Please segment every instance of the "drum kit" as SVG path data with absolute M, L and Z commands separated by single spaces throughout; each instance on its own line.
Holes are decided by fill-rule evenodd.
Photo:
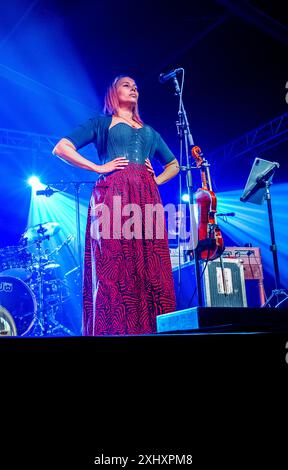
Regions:
M 71 292 L 65 277 L 61 278 L 59 272 L 60 264 L 55 261 L 55 256 L 64 246 L 69 244 L 74 238 L 71 234 L 63 242 L 53 250 L 44 249 L 44 240 L 48 241 L 60 231 L 60 225 L 55 222 L 46 222 L 30 227 L 22 234 L 18 246 L 10 246 L 0 249 L 0 336 L 39 336 L 76 335 L 72 331 L 56 320 L 56 315 L 62 312 L 63 304 L 69 299 Z

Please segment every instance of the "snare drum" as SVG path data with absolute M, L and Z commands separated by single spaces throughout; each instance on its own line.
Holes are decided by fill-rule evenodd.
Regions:
M 34 324 L 36 318 L 37 304 L 35 295 L 28 285 L 20 279 L 12 276 L 0 275 L 0 305 L 6 309 L 14 321 L 16 332 L 15 336 L 24 336 L 28 334 Z

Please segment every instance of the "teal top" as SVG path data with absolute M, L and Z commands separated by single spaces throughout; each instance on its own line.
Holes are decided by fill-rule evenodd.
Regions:
M 121 156 L 125 157 L 132 163 L 144 164 L 147 157 L 151 159 L 154 157 L 164 166 L 176 158 L 162 138 L 151 126 L 145 124 L 141 129 L 134 128 L 128 124 L 120 122 L 109 129 L 112 120 L 112 116 L 102 115 L 90 119 L 75 129 L 64 137 L 73 143 L 77 150 L 90 143 L 94 144 L 97 150 L 100 162 L 103 164 L 116 158 Z

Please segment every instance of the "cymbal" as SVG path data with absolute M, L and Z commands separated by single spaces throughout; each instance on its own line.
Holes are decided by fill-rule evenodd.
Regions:
M 45 265 L 44 264 L 44 269 L 47 270 L 55 269 L 60 267 L 60 264 L 54 263 L 49 263 Z
M 26 238 L 29 242 L 43 240 L 55 235 L 56 234 L 61 230 L 59 223 L 55 222 L 45 222 L 47 223 L 38 224 L 29 228 L 28 229 L 22 236 L 22 238 Z
M 44 269 L 46 272 L 46 270 L 50 270 L 55 269 L 60 267 L 60 264 L 54 263 L 48 263 L 48 260 L 45 265 L 45 263 L 37 262 L 32 265 L 35 270 Z

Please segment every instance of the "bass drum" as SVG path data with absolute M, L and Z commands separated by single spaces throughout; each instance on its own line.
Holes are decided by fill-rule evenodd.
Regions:
M 10 314 L 7 309 L 6 309 L 0 305 L 0 336 L 15 336 L 17 335 L 17 331 L 15 323 L 12 316 Z
M 26 283 L 25 283 L 20 279 L 10 276 L 6 276 L 0 275 L 0 303 L 2 312 L 7 311 L 10 315 L 6 315 L 7 321 L 12 317 L 14 324 L 14 328 L 11 327 L 9 335 L 20 336 L 24 336 L 28 334 L 35 323 L 37 307 L 36 297 L 33 292 Z M 11 334 L 12 331 L 15 334 Z

